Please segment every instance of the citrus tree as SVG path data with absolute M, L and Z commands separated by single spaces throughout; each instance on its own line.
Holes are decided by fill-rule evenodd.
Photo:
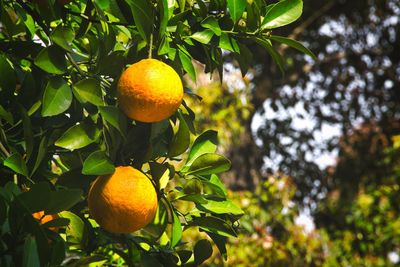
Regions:
M 225 244 L 228 237 L 235 236 L 243 211 L 227 198 L 226 189 L 217 176 L 230 168 L 230 160 L 217 153 L 217 132 L 210 130 L 200 133 L 195 132 L 195 115 L 183 98 L 183 92 L 189 97 L 201 99 L 182 85 L 181 77 L 185 75 L 196 81 L 195 61 L 202 63 L 210 74 L 217 71 L 222 80 L 224 51 L 234 56 L 244 75 L 253 57 L 248 44 L 257 43 L 267 50 L 282 71 L 285 62 L 271 43 L 283 43 L 312 56 L 309 50 L 294 40 L 272 34 L 272 29 L 287 25 L 298 19 L 302 12 L 302 0 L 285 0 L 268 4 L 264 1 L 226 0 L 197 1 L 173 0 L 73 0 L 1 0 L 0 35 L 0 180 L 2 186 L 0 190 L 0 266 L 45 266 L 94 264 L 140 266 L 198 266 L 212 255 L 212 241 L 224 259 L 227 255 Z M 182 241 L 185 231 L 191 227 L 205 233 L 210 237 L 192 244 Z

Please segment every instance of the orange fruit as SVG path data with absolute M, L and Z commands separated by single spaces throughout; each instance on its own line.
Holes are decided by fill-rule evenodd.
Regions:
M 156 59 L 143 59 L 127 68 L 122 74 L 117 85 L 117 96 L 120 108 L 130 118 L 138 121 L 147 122 L 155 122 L 160 121 L 169 117 L 178 109 L 182 101 L 183 95 L 183 87 L 182 82 L 179 76 L 172 67 Z
M 58 218 L 60 217 L 56 214 L 51 214 L 45 215 L 44 211 L 40 211 L 32 214 L 32 216 L 38 220 L 41 225 Z M 49 229 L 55 232 L 58 232 L 58 227 L 49 227 Z
M 90 214 L 97 222 L 101 227 L 110 232 L 115 233 L 130 233 L 138 230 L 144 227 L 152 221 L 156 212 L 158 203 L 157 194 L 153 185 L 149 178 L 140 171 L 130 166 L 118 166 L 113 174 L 100 176 L 93 182 L 90 188 L 88 196 L 88 205 Z

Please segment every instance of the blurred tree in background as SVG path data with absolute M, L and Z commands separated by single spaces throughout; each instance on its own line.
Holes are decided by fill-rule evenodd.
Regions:
M 241 200 L 248 199 L 251 204 L 241 203 L 246 213 L 242 223 L 245 230 L 241 234 L 241 242 L 232 242 L 228 247 L 234 256 L 228 262 L 233 266 L 268 266 L 390 266 L 397 264 L 400 250 L 399 236 L 399 145 L 397 136 L 400 132 L 400 39 L 400 0 L 366 1 L 311 1 L 305 2 L 304 12 L 308 15 L 291 27 L 272 32 L 290 36 L 307 44 L 318 57 L 317 62 L 282 46 L 277 49 L 283 54 L 287 64 L 286 76 L 280 76 L 279 69 L 266 54 L 255 46 L 250 49 L 256 63 L 242 80 L 237 77 L 240 73 L 238 64 L 230 54 L 225 55 L 232 64 L 225 64 L 226 80 L 220 91 L 215 89 L 212 94 L 205 94 L 204 85 L 196 90 L 204 99 L 198 118 L 206 127 L 215 126 L 226 138 L 222 142 L 224 151 L 234 162 L 232 170 L 223 176 L 230 189 L 244 191 Z M 309 233 L 294 223 L 301 211 L 308 211 L 312 216 L 316 228 Z M 272 197 L 265 197 L 275 185 L 275 179 L 284 181 L 284 191 L 277 190 Z M 289 195 L 291 209 L 283 207 L 286 202 Z M 233 120 L 220 120 L 229 117 Z

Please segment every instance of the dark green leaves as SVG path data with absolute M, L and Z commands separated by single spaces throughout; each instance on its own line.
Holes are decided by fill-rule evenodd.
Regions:
M 23 256 L 24 254 L 22 265 L 24 267 L 37 267 L 41 266 L 39 258 L 38 249 L 37 245 L 36 240 L 33 236 L 28 236 L 25 241 L 24 246 L 24 251 Z
M 149 40 L 153 29 L 153 7 L 150 2 L 151 1 L 145 0 L 136 0 L 134 1 L 128 1 L 128 2 L 131 6 L 132 11 L 134 20 L 138 30 L 142 38 L 147 41 Z
M 67 68 L 67 64 L 64 52 L 59 48 L 56 46 L 48 46 L 50 47 L 43 48 L 35 59 L 34 62 L 36 66 L 49 73 L 54 74 L 62 74 L 66 72 Z
M 197 242 L 194 248 L 194 253 L 196 267 L 202 263 L 212 255 L 212 248 L 211 244 L 208 240 L 204 239 L 202 239 Z
M 101 175 L 110 174 L 114 172 L 115 168 L 114 166 L 106 155 L 103 151 L 95 151 L 88 156 L 84 162 L 83 165 L 82 173 L 88 175 Z
M 51 37 L 52 41 L 59 46 L 66 50 L 71 52 L 72 51 L 71 44 L 75 37 L 74 31 L 70 28 L 65 26 L 60 25 L 52 32 Z
M 278 66 L 282 73 L 284 73 L 284 61 L 282 57 L 273 47 L 270 41 L 270 40 L 260 38 L 256 37 L 258 38 L 255 38 L 256 42 L 263 46 L 271 56 L 275 62 Z
M 284 26 L 293 22 L 297 20 L 302 14 L 303 4 L 302 0 L 282 0 L 271 7 L 267 12 L 262 22 L 261 29 L 271 29 Z
M 92 78 L 88 78 L 80 81 L 73 86 L 74 92 L 74 93 L 78 95 L 78 98 L 82 100 L 84 102 L 88 102 L 99 106 L 103 105 L 102 94 L 100 84 L 101 83 L 97 80 Z
M 235 23 L 241 18 L 246 6 L 246 0 L 227 0 L 228 10 L 229 8 L 230 15 L 232 19 Z
M 1 72 L 0 79 L 0 91 L 14 92 L 16 85 L 16 76 L 14 71 L 11 65 L 3 54 L 0 54 L 0 74 Z
M 72 99 L 72 95 L 70 87 L 65 80 L 59 77 L 53 77 L 48 83 L 45 89 L 44 96 L 43 95 L 42 115 L 43 117 L 57 115 L 65 111 L 70 107 Z
M 99 130 L 91 125 L 86 124 L 82 123 L 73 126 L 66 131 L 55 143 L 56 146 L 62 147 L 71 150 L 78 149 L 86 146 L 96 141 L 99 135 Z

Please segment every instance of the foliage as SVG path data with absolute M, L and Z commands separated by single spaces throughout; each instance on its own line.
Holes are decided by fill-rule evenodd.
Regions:
M 1 233 L 0 262 L 2 266 L 31 266 L 68 265 L 79 266 L 97 262 L 108 265 L 151 266 L 199 265 L 211 255 L 209 242 L 202 239 L 188 249 L 181 249 L 183 231 L 190 228 L 198 228 L 209 235 L 226 259 L 225 238 L 237 236 L 237 219 L 244 214 L 227 196 L 225 189 L 217 175 L 228 170 L 231 164 L 227 158 L 216 153 L 217 135 L 215 131 L 204 131 L 190 147 L 190 136 L 197 135 L 194 125 L 195 113 L 184 103 L 171 118 L 158 123 L 148 124 L 129 120 L 118 109 L 115 94 L 116 83 L 125 66 L 146 57 L 159 58 L 171 65 L 180 75 L 187 74 L 195 81 L 197 76 L 192 60 L 203 63 L 207 72 L 218 71 L 222 77 L 222 49 L 230 51 L 239 62 L 243 75 L 247 72 L 252 53 L 248 47 L 249 43 L 257 43 L 271 55 L 282 70 L 283 60 L 270 41 L 286 43 L 303 52 L 313 54 L 298 42 L 280 37 L 271 38 L 271 30 L 294 22 L 302 14 L 302 0 L 285 0 L 268 5 L 263 1 L 156 1 L 94 0 L 65 2 L 52 0 L 42 1 L 1 1 L 0 64 L 0 154 L 1 166 L 0 215 Z M 86 199 L 89 184 L 96 176 L 113 173 L 115 166 L 131 165 L 142 170 L 154 180 L 160 201 L 159 210 L 152 224 L 134 235 L 114 235 L 99 228 L 88 214 Z M 53 214 L 58 213 L 60 218 L 42 225 L 31 216 L 38 211 Z M 195 206 L 185 213 L 177 209 L 178 201 L 190 202 Z M 49 231 L 50 227 L 59 227 L 59 233 Z

